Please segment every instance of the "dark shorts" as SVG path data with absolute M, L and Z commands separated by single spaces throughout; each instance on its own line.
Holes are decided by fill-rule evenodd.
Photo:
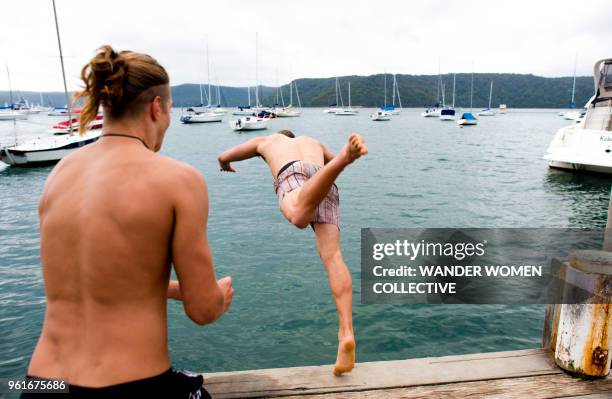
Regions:
M 308 162 L 298 160 L 290 162 L 285 165 L 280 169 L 274 182 L 274 188 L 280 203 L 286 194 L 300 187 L 316 173 L 322 167 Z M 334 183 L 326 196 L 318 206 L 310 224 L 317 223 L 333 224 L 339 228 L 339 195 L 337 186 Z
M 148 378 L 115 385 L 97 388 L 90 388 L 73 385 L 69 385 L 69 393 L 59 394 L 22 393 L 21 398 L 31 399 L 58 398 L 100 399 L 105 398 L 173 398 L 196 399 L 210 399 L 210 396 L 203 386 L 204 381 L 202 375 L 188 372 L 170 369 L 159 375 Z M 26 376 L 30 378 L 45 379 L 31 376 Z

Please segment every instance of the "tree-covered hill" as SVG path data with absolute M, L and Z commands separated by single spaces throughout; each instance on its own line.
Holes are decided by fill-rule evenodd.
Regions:
M 572 77 L 547 78 L 527 74 L 474 74 L 474 87 L 473 104 L 474 108 L 482 108 L 488 104 L 490 82 L 493 81 L 493 93 L 492 106 L 497 107 L 501 102 L 512 108 L 564 108 L 568 106 L 571 92 Z M 368 76 L 343 76 L 339 78 L 344 105 L 348 104 L 348 81 L 351 85 L 351 102 L 353 106 L 375 107 L 384 104 L 384 83 L 386 77 L 387 85 L 387 104 L 391 104 L 392 92 L 392 74 L 379 74 Z M 422 107 L 437 103 L 438 75 L 396 75 L 403 107 Z M 335 77 L 329 78 L 304 78 L 296 80 L 302 105 L 323 107 L 335 103 Z M 175 106 L 181 107 L 200 104 L 200 84 L 183 84 L 171 87 Z M 221 86 L 220 105 L 227 106 L 247 105 L 248 100 L 246 88 Z M 456 74 L 456 97 L 455 104 L 459 107 L 469 107 L 471 74 Z M 594 93 L 593 81 L 592 77 L 577 77 L 576 82 L 575 102 L 577 107 L 582 107 Z M 65 102 L 63 93 L 59 92 L 43 93 L 44 105 L 63 106 Z M 276 87 L 260 87 L 263 105 L 273 105 L 276 100 Z M 447 105 L 452 102 L 453 74 L 448 74 L 441 77 L 445 89 Z M 40 96 L 39 92 L 26 92 L 14 91 L 13 97 L 16 101 L 22 98 L 34 103 L 39 103 Z M 0 91 L 0 105 L 9 101 L 9 92 Z M 289 98 L 289 85 L 284 85 L 281 89 L 286 104 Z M 216 88 L 212 88 L 213 103 L 217 103 Z M 254 93 L 251 88 L 251 100 L 254 105 Z

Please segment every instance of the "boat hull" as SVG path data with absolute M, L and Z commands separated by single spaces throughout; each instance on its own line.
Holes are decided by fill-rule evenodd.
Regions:
M 268 128 L 268 123 L 269 119 L 259 118 L 252 118 L 247 117 L 234 120 L 229 122 L 230 128 L 235 131 L 244 131 L 259 130 L 263 130 Z
M 93 143 L 99 139 L 99 134 L 97 135 L 92 135 L 84 140 L 72 141 L 62 145 L 61 144 L 54 147 L 37 149 L 33 148 L 25 149 L 21 146 L 0 149 L 0 160 L 7 164 L 14 166 L 41 166 L 55 163 L 59 161 L 64 157 L 84 146 Z
M 549 167 L 559 169 L 570 170 L 580 172 L 586 172 L 606 174 L 612 174 L 612 132 L 603 130 L 586 129 L 580 124 L 575 124 L 559 129 L 549 146 L 544 157 L 549 163 Z
M 0 121 L 25 120 L 28 119 L 28 113 L 22 112 L 16 112 L 14 113 L 0 113 Z
M 222 122 L 224 114 L 222 113 L 196 113 L 194 114 L 189 114 L 183 115 L 180 119 L 182 123 L 186 124 L 201 123 L 205 123 Z

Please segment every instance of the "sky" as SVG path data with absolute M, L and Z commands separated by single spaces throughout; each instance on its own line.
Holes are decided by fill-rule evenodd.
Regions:
M 277 1 L 187 0 L 56 0 L 69 91 L 78 88 L 80 71 L 101 45 L 109 44 L 118 50 L 131 50 L 150 54 L 168 69 L 172 84 L 207 82 L 206 49 L 208 41 L 211 82 L 232 86 L 254 85 L 256 78 L 256 31 L 257 37 L 259 83 L 273 86 L 286 83 L 295 78 L 352 75 L 369 75 L 378 73 L 437 74 L 439 65 L 442 73 L 471 72 L 473 63 L 475 72 L 508 73 L 529 73 L 542 76 L 571 76 L 577 57 L 577 74 L 591 76 L 594 61 L 612 56 L 612 11 L 609 0 L 556 1 L 540 0 L 461 0 L 347 1 L 341 0 Z M 9 65 L 12 89 L 27 91 L 64 90 L 51 0 L 3 0 L 0 4 L 0 64 L 0 90 L 8 90 L 8 79 L 4 66 Z

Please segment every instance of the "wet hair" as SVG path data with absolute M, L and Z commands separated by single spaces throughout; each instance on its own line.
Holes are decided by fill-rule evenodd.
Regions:
M 165 86 L 169 83 L 169 77 L 165 69 L 150 55 L 128 51 L 117 52 L 109 45 L 105 45 L 99 48 L 95 56 L 82 68 L 81 77 L 85 85 L 82 91 L 75 93 L 75 99 L 86 98 L 85 104 L 81 111 L 79 132 L 83 134 L 89 122 L 95 119 L 100 105 L 104 107 L 106 117 L 110 119 L 119 119 L 127 115 L 139 114 L 155 97 L 160 96 L 163 102 L 167 101 L 168 90 Z
M 280 130 L 277 132 L 276 133 L 284 135 L 290 138 L 295 138 L 295 134 L 292 132 L 288 130 Z

